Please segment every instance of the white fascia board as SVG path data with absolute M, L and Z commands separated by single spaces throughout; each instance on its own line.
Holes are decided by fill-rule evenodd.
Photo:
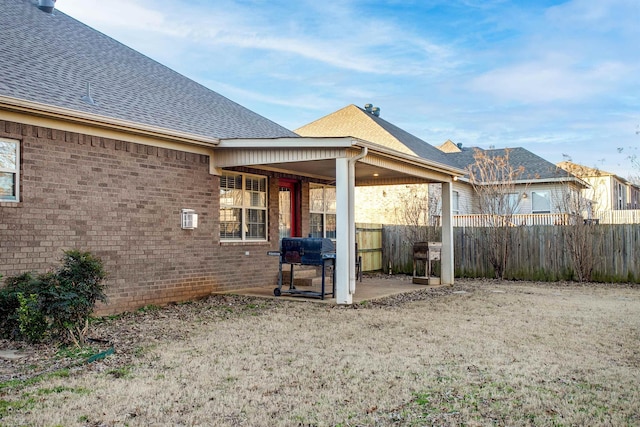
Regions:
M 535 179 L 515 180 L 509 183 L 514 185 L 521 184 L 533 184 L 556 183 L 563 183 L 574 182 L 585 187 L 586 188 L 590 186 L 587 183 L 581 179 L 574 177 L 562 177 L 560 178 L 543 178 Z M 486 182 L 481 183 L 476 183 L 476 185 L 495 185 L 503 183 L 501 182 Z M 459 178 L 459 180 L 470 183 L 471 185 L 471 181 L 467 178 Z
M 357 139 L 357 146 L 361 147 L 365 147 L 369 149 L 370 154 L 379 153 L 385 157 L 389 157 L 398 159 L 404 162 L 431 168 L 439 172 L 448 174 L 457 177 L 464 176 L 465 172 L 464 170 L 448 165 L 430 160 L 420 157 L 414 156 L 390 149 L 384 146 L 366 141 Z
M 548 183 L 565 183 L 574 182 L 580 185 L 587 187 L 587 183 L 578 178 L 566 177 L 562 177 L 560 178 L 544 178 L 538 179 L 516 180 L 512 183 L 517 184 L 527 184 Z
M 248 138 L 226 139 L 221 139 L 216 148 L 309 148 L 319 148 L 323 147 L 332 148 L 346 148 L 355 145 L 355 140 L 350 137 L 284 137 L 282 138 Z
M 4 96 L 0 96 L 0 109 L 52 119 L 130 133 L 197 145 L 216 146 L 220 139 L 202 136 L 155 126 L 78 111 L 61 107 L 53 106 Z

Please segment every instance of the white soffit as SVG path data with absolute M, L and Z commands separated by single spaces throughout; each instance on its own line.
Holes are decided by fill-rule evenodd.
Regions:
M 248 148 L 259 149 L 288 148 L 290 149 L 301 148 L 345 148 L 353 146 L 357 141 L 350 137 L 293 137 L 289 138 L 283 138 L 225 139 L 221 139 L 217 146 L 219 148 L 250 149 Z
M 269 148 L 261 149 L 251 148 L 215 150 L 214 155 L 214 164 L 216 168 L 221 168 L 239 166 L 264 165 L 280 163 L 289 163 L 315 161 L 333 159 L 345 157 L 347 151 L 343 148 L 323 148 Z

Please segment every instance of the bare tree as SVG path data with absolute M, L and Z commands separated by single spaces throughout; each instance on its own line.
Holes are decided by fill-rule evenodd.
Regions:
M 430 241 L 434 240 L 438 238 L 437 228 L 439 225 L 439 209 L 441 198 L 441 186 L 433 184 L 418 184 L 405 187 L 408 190 L 398 195 L 398 204 L 395 210 L 397 224 L 405 224 L 404 231 L 406 240 L 411 243 Z
M 477 196 L 479 212 L 485 215 L 485 227 L 480 231 L 483 235 L 480 244 L 494 270 L 496 279 L 503 279 L 506 268 L 507 259 L 509 248 L 509 227 L 514 226 L 513 215 L 517 213 L 523 191 L 527 189 L 521 184 L 517 184 L 518 179 L 526 172 L 524 166 L 514 167 L 510 161 L 510 149 L 504 149 L 504 155 L 498 155 L 489 151 L 474 149 L 474 163 L 467 168 L 470 182 Z
M 398 203 L 395 208 L 396 223 L 405 225 L 400 230 L 405 245 L 411 247 L 418 242 L 426 242 L 440 240 L 439 228 L 440 224 L 441 192 L 441 184 L 413 184 L 405 186 L 405 190 L 398 195 Z M 421 271 L 423 266 L 426 271 L 426 265 L 421 265 L 417 268 Z M 427 274 L 424 270 L 420 274 Z
M 580 282 L 590 282 L 596 262 L 596 248 L 601 244 L 602 238 L 597 218 L 599 217 L 597 210 L 599 205 L 593 202 L 602 196 L 602 188 L 598 186 L 593 186 L 590 195 L 593 199 L 585 198 L 578 187 L 573 185 L 562 186 L 561 194 L 555 198 L 557 210 L 572 215 L 569 223 L 563 226 L 564 236 L 564 242 L 573 271 L 574 279 Z M 570 172 L 579 177 L 584 174 L 584 169 L 577 166 Z
M 640 158 L 638 155 L 638 147 L 634 146 L 631 146 L 626 148 L 622 147 L 617 148 L 618 153 L 625 154 L 627 159 L 630 163 L 635 173 L 633 173 L 629 176 L 627 178 L 629 181 L 635 184 L 640 185 Z M 640 136 L 640 125 L 636 126 L 635 134 Z

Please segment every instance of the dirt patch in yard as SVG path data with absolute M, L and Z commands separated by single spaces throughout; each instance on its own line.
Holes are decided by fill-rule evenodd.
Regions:
M 45 346 L 20 348 L 28 357 L 0 361 L 0 425 L 131 426 L 164 425 L 285 426 L 564 425 L 636 425 L 640 424 L 640 289 L 634 286 L 558 284 L 459 280 L 455 287 L 422 290 L 349 307 L 236 296 L 212 296 L 204 300 L 158 309 L 153 307 L 93 324 L 94 354 L 113 347 L 115 353 L 89 364 Z

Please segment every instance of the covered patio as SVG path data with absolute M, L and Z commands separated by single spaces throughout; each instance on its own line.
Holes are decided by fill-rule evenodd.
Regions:
M 305 177 L 334 185 L 336 189 L 336 246 L 335 294 L 333 298 L 337 304 L 352 304 L 356 294 L 355 249 L 356 238 L 354 205 L 356 186 L 364 186 L 438 183 L 442 185 L 442 225 L 441 284 L 452 285 L 454 280 L 452 209 L 452 183 L 465 172 L 452 166 L 399 152 L 383 146 L 352 137 L 302 137 L 298 138 L 253 139 L 226 139 L 219 142 L 212 154 L 211 173 L 220 175 L 223 169 L 245 167 Z

